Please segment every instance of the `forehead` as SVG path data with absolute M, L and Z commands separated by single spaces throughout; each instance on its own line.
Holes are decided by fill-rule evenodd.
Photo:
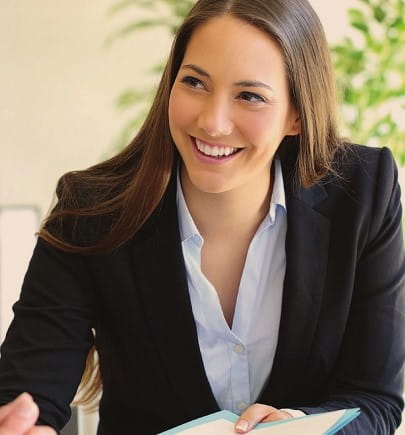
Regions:
M 195 30 L 186 48 L 183 64 L 196 64 L 205 69 L 211 74 L 216 73 L 223 76 L 236 75 L 247 75 L 266 76 L 271 72 L 284 75 L 284 64 L 282 52 L 278 44 L 270 36 L 260 29 L 244 21 L 229 15 L 225 15 L 211 19 Z

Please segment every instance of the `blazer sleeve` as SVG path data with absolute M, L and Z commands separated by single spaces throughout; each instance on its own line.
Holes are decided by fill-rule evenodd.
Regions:
M 392 434 L 400 423 L 403 406 L 403 389 L 405 350 L 405 287 L 404 282 L 405 264 L 402 231 L 400 189 L 397 180 L 397 170 L 392 155 L 388 149 L 383 149 L 380 154 L 379 162 L 372 196 L 371 217 L 364 246 L 359 249 L 352 300 L 349 317 L 339 358 L 327 393 L 319 406 L 299 408 L 307 413 L 316 413 L 343 408 L 360 407 L 361 415 L 338 433 L 347 435 L 362 434 Z
M 84 256 L 62 252 L 39 239 L 33 253 L 24 281 L 19 301 L 13 306 L 14 318 L 1 348 L 0 371 L 0 405 L 10 401 L 23 391 L 30 392 L 40 409 L 40 418 L 38 424 L 50 425 L 58 431 L 64 426 L 70 417 L 70 405 L 80 382 L 88 352 L 93 342 L 90 294 L 90 279 Z

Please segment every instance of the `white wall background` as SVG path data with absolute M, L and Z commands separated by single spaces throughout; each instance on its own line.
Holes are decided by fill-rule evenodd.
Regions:
M 145 83 L 144 71 L 167 51 L 170 42 L 164 36 L 149 32 L 137 39 L 121 40 L 110 48 L 103 47 L 104 39 L 126 19 L 107 17 L 106 12 L 111 0 L 88 0 L 83 2 L 43 0 L 39 2 L 28 2 L 24 0 L 2 0 L 0 4 L 0 145 L 1 149 L 0 168 L 0 205 L 32 203 L 39 206 L 42 216 L 47 211 L 57 179 L 67 170 L 83 168 L 96 162 L 103 156 L 124 120 L 114 108 L 114 98 L 124 89 L 133 84 Z

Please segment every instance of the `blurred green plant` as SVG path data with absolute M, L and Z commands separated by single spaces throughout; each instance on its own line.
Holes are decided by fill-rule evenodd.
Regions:
M 357 0 L 360 7 L 347 10 L 351 28 L 355 30 L 353 37 L 345 37 L 343 41 L 331 47 L 338 87 L 341 93 L 342 113 L 341 128 L 344 135 L 360 143 L 371 145 L 390 147 L 401 166 L 405 166 L 405 0 Z
M 196 0 L 121 0 L 111 6 L 108 12 L 109 17 L 122 13 L 128 14 L 129 9 L 133 9 L 139 15 L 146 13 L 147 18 L 142 18 L 130 21 L 129 23 L 110 35 L 106 40 L 106 45 L 109 45 L 124 37 L 126 37 L 136 34 L 140 31 L 158 27 L 161 27 L 167 30 L 169 36 L 173 37 L 178 27 L 193 5 Z M 146 89 L 132 88 L 124 90 L 118 97 L 116 101 L 116 105 L 119 110 L 125 111 L 129 110 L 137 115 L 126 123 L 117 137 L 114 141 L 111 151 L 115 152 L 121 149 L 130 142 L 136 132 L 142 124 L 145 118 L 154 95 L 156 91 L 156 87 L 164 68 L 164 62 L 162 61 L 147 71 L 150 77 L 152 77 L 156 85 Z
M 342 134 L 359 143 L 380 146 L 386 145 L 392 149 L 400 165 L 405 165 L 405 0 L 356 0 L 359 4 L 358 8 L 349 9 L 348 14 L 350 25 L 355 32 L 352 38 L 347 36 L 339 43 L 331 47 L 338 88 L 341 92 L 342 113 L 341 120 Z M 177 28 L 196 0 L 122 0 L 110 7 L 109 14 L 128 13 L 129 8 L 139 11 L 148 12 L 154 18 L 141 18 L 130 22 L 107 39 L 108 44 L 143 30 L 162 26 L 173 36 Z M 125 125 L 114 145 L 114 149 L 118 150 L 128 143 L 145 118 L 150 103 L 156 89 L 126 89 L 118 98 L 116 104 L 119 109 L 130 110 L 138 115 Z M 163 70 L 163 62 L 153 67 L 148 73 L 153 74 L 157 81 Z

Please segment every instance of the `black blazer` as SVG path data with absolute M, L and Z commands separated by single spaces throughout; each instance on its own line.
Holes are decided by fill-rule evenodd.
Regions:
M 14 307 L 15 317 L 3 346 L 0 364 L 0 403 L 8 402 L 21 391 L 31 391 L 40 407 L 40 422 L 60 429 L 69 417 L 69 406 L 81 377 L 87 352 L 93 341 L 91 327 L 95 329 L 104 389 L 100 404 L 99 434 L 153 434 L 218 409 L 204 371 L 190 302 L 178 228 L 174 181 L 172 181 L 160 206 L 137 235 L 114 253 L 102 255 L 83 255 L 62 253 L 39 239 L 26 275 L 20 299 Z M 352 146 L 335 164 L 340 176 L 330 176 L 310 189 L 294 189 L 291 180 L 295 162 L 291 152 L 281 156 L 286 190 L 288 225 L 286 244 L 287 261 L 279 339 L 272 372 L 258 401 L 278 407 L 300 408 L 309 414 L 348 407 L 361 407 L 361 415 L 343 430 L 341 434 L 391 434 L 399 423 L 403 402 L 402 397 L 403 365 L 405 352 L 404 323 L 404 255 L 401 228 L 400 193 L 395 165 L 390 151 Z

